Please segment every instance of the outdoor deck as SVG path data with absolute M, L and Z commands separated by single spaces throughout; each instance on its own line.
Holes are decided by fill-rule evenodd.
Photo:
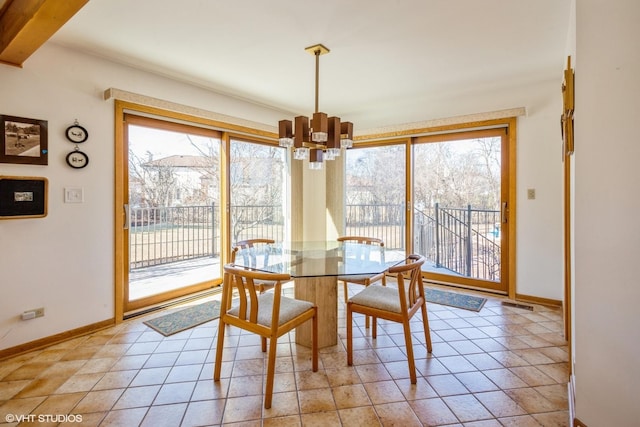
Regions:
M 146 267 L 131 270 L 129 276 L 129 296 L 131 301 L 136 300 L 156 294 L 173 290 L 192 284 L 199 283 L 220 277 L 220 261 L 219 257 L 205 257 L 196 259 Z
M 197 259 L 147 267 L 132 270 L 129 275 L 129 284 L 130 300 L 136 300 L 156 294 L 173 290 L 185 286 L 221 277 L 219 257 L 206 257 Z M 443 267 L 437 268 L 434 263 L 427 261 L 421 270 L 451 275 L 455 273 Z

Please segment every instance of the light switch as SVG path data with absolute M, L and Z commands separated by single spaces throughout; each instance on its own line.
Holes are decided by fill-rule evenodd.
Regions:
M 64 203 L 83 203 L 84 199 L 84 193 L 82 187 L 70 187 L 64 189 Z
M 532 200 L 534 200 L 536 198 L 535 189 L 527 189 L 527 199 Z

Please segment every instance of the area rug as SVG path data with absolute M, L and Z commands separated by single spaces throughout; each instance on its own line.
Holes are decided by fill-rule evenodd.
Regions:
M 429 302 L 455 307 L 478 312 L 482 309 L 487 300 L 486 298 L 440 290 L 431 288 L 425 287 L 425 292 L 428 303 Z
M 220 313 L 220 301 L 211 301 L 192 306 L 143 322 L 146 325 L 165 336 L 169 336 L 218 318 Z

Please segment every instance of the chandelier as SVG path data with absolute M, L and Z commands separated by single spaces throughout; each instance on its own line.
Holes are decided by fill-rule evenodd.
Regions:
M 289 120 L 279 120 L 279 143 L 280 147 L 292 148 L 294 153 L 294 159 L 301 160 L 309 159 L 309 169 L 321 169 L 323 160 L 333 160 L 340 155 L 341 149 L 351 148 L 353 144 L 353 124 L 349 122 L 341 122 L 340 117 L 328 117 L 326 113 L 318 112 L 319 74 L 319 56 L 331 52 L 322 43 L 305 48 L 305 51 L 315 56 L 315 111 L 310 122 L 309 118 L 305 116 L 296 116 L 293 123 Z

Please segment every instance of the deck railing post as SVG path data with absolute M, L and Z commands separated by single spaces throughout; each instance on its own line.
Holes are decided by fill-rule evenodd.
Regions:
M 435 227 L 436 249 L 436 267 L 440 267 L 441 266 L 440 261 L 440 220 L 439 207 L 439 203 L 435 203 Z
M 211 228 L 210 226 L 211 234 L 211 245 L 212 243 L 211 249 L 212 257 L 215 257 L 216 253 L 216 238 L 215 233 L 216 235 L 215 220 L 215 202 L 212 202 L 211 207 Z
M 467 234 L 466 241 L 467 239 L 466 256 L 466 273 L 467 277 L 471 277 L 472 255 L 472 216 L 471 205 L 468 205 L 467 210 Z

